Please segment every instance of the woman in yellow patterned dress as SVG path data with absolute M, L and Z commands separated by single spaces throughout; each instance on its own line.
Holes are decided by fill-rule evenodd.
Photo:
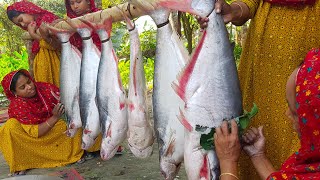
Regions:
M 64 113 L 64 109 L 63 105 L 59 103 L 55 96 L 59 96 L 59 89 L 52 84 L 40 82 L 34 82 L 28 71 L 24 70 L 18 71 L 14 71 L 5 76 L 1 83 L 5 93 L 10 102 L 8 110 L 9 119 L 0 129 L 0 150 L 4 157 L 10 168 L 10 172 L 14 174 L 24 174 L 26 169 L 57 167 L 76 162 L 80 160 L 84 152 L 81 148 L 81 130 L 72 138 L 67 137 L 64 133 L 67 129 L 66 123 L 59 118 Z M 98 141 L 89 151 L 98 151 L 100 143 Z
M 49 31 L 43 26 L 40 25 L 43 23 L 53 23 L 59 18 L 51 12 L 45 10 L 30 2 L 26 1 L 20 1 L 8 6 L 7 11 L 8 18 L 15 24 L 23 29 L 28 31 L 31 37 L 34 39 L 32 43 L 32 52 L 31 56 L 34 56 L 33 71 L 34 69 L 34 77 L 37 82 L 46 82 L 51 83 L 59 87 L 59 81 L 60 59 L 59 61 L 60 53 L 60 43 L 58 39 L 53 36 L 49 35 Z M 40 37 L 36 32 L 39 28 L 41 35 Z
M 223 0 L 218 0 L 215 6 L 216 12 L 221 13 L 226 23 L 231 22 L 236 25 L 243 25 L 247 20 L 252 19 L 241 57 L 239 67 L 239 76 L 243 97 L 243 101 L 244 109 L 250 110 L 254 102 L 259 106 L 259 112 L 250 124 L 255 127 L 263 125 L 267 142 L 266 153 L 274 166 L 278 169 L 283 161 L 293 152 L 298 150 L 300 146 L 297 135 L 292 129 L 292 123 L 286 118 L 284 110 L 287 105 L 285 98 L 285 87 L 287 79 L 291 73 L 303 60 L 306 54 L 310 49 L 320 46 L 320 0 L 238 0 L 233 2 L 229 5 Z M 247 180 L 255 180 L 260 178 L 254 171 L 249 159 L 241 155 L 240 162 L 240 179 Z M 201 19 L 200 24 L 205 28 L 207 19 Z

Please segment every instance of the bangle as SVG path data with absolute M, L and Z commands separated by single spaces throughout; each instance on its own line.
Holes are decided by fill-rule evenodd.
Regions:
M 239 18 L 241 18 L 243 14 L 243 9 L 241 5 L 237 2 L 233 2 L 232 4 L 234 4 L 240 7 L 241 13 Z
M 46 120 L 45 122 L 51 129 L 52 127 Z
M 239 178 L 235 175 L 231 173 L 223 173 L 219 176 L 219 180 L 220 180 L 222 176 L 227 175 L 234 177 L 235 179 L 239 180 Z

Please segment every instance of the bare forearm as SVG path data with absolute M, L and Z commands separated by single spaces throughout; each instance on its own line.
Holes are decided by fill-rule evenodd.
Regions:
M 250 10 L 248 6 L 244 3 L 240 1 L 236 1 L 230 4 L 232 11 L 232 21 L 231 21 L 234 25 L 239 26 L 243 25 L 245 22 L 249 20 L 250 14 Z
M 275 169 L 269 160 L 265 155 L 261 155 L 257 156 L 251 157 L 251 160 L 256 170 L 261 178 L 261 179 L 265 180 L 270 174 L 276 171 Z
M 221 173 L 220 180 L 236 180 L 238 176 L 237 166 L 237 162 L 229 162 L 231 161 L 227 162 L 221 161 L 220 163 L 220 167 Z
M 54 116 L 51 117 L 46 121 L 40 124 L 39 123 L 38 132 L 38 137 L 40 137 L 44 135 L 50 131 L 54 126 L 58 120 L 58 118 Z

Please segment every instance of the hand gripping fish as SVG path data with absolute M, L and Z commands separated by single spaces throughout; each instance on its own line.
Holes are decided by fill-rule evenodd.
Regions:
M 103 24 L 92 24 L 100 38 L 102 43 L 102 50 L 98 73 L 97 87 L 97 100 L 99 112 L 102 131 L 102 142 L 100 152 L 101 158 L 104 160 L 108 160 L 114 156 L 119 146 L 125 139 L 127 134 L 128 124 L 127 114 L 126 95 L 122 83 L 120 75 L 118 68 L 118 59 L 114 50 L 110 36 L 112 28 L 112 18 L 110 17 L 105 20 Z
M 186 129 L 184 158 L 188 179 L 217 179 L 219 175 L 219 164 L 212 150 L 208 151 L 204 150 L 200 144 L 201 134 L 205 134 L 209 133 L 211 128 L 219 126 L 223 120 L 228 120 L 241 115 L 243 111 L 242 108 L 242 101 L 236 67 L 233 55 L 233 49 L 228 39 L 228 35 L 222 17 L 214 12 L 214 0 L 148 0 L 155 7 L 160 6 L 182 11 L 193 13 L 202 17 L 209 16 L 208 28 L 203 33 L 198 44 L 193 53 L 191 58 L 179 75 L 178 82 L 174 83 L 173 87 L 179 96 L 185 103 L 184 107 L 181 110 L 179 118 Z M 196 126 L 206 129 L 202 132 L 195 131 Z
M 66 119 L 68 128 L 66 134 L 70 137 L 74 137 L 77 131 L 82 125 L 80 114 L 79 99 L 80 72 L 81 62 L 81 53 L 78 49 L 71 45 L 69 41 L 70 37 L 74 32 L 72 31 L 68 31 L 56 28 L 50 26 L 46 26 L 59 38 L 62 48 L 61 52 L 60 65 L 60 100 L 63 105 L 64 103 Z
M 140 42 L 139 37 L 138 30 L 133 22 L 120 10 L 123 15 L 126 22 L 130 37 L 130 75 L 128 95 L 128 123 L 129 127 L 128 132 L 128 145 L 131 151 L 136 157 L 143 158 L 149 157 L 153 151 L 154 136 L 154 132 L 150 122 L 146 100 L 146 85 L 144 68 L 142 55 L 140 47 Z
M 93 42 L 91 36 L 92 29 L 87 25 L 85 20 L 80 20 L 83 22 L 78 25 L 73 24 L 70 20 L 70 25 L 74 28 L 76 28 L 82 39 L 83 47 L 82 52 L 82 56 L 80 76 L 80 91 L 79 96 L 80 112 L 82 123 L 83 128 L 82 143 L 82 149 L 88 150 L 95 142 L 95 140 L 101 132 L 100 128 L 98 108 L 96 102 L 96 89 L 98 69 L 100 58 L 100 52 Z

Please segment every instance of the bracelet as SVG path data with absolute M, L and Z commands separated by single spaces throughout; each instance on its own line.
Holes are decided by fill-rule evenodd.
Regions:
M 234 177 L 235 179 L 239 180 L 239 178 L 235 175 L 231 173 L 223 173 L 219 176 L 219 180 L 220 180 L 222 176 L 227 175 Z
M 45 122 L 51 129 L 52 127 L 46 120 Z
M 240 7 L 241 13 L 239 18 L 241 18 L 243 15 L 243 9 L 241 5 L 237 2 L 233 2 L 232 4 L 234 4 Z

